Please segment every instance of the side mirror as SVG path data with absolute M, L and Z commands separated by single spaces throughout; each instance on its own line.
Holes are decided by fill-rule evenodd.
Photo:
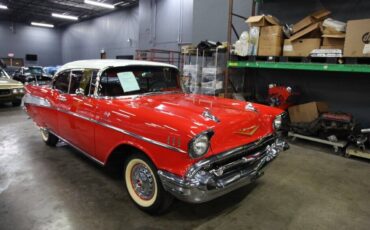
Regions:
M 75 94 L 79 96 L 85 96 L 85 94 L 84 89 L 80 88 L 78 88 L 77 90 L 76 88 Z

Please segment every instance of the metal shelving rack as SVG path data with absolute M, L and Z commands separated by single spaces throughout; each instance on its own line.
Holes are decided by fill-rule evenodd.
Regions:
M 228 60 L 228 68 L 254 68 L 281 69 L 294 70 L 315 71 L 319 71 L 342 72 L 365 73 L 370 73 L 370 65 L 362 64 L 339 64 L 317 63 L 312 63 L 290 62 L 274 62 L 252 61 L 234 61 Z
M 238 61 L 232 60 L 231 49 L 232 43 L 232 35 L 233 31 L 237 39 L 239 36 L 233 24 L 234 16 L 242 19 L 246 19 L 245 17 L 235 14 L 233 10 L 234 2 L 233 0 L 229 0 L 228 32 L 228 36 L 227 37 L 228 41 L 227 58 L 228 68 L 226 69 L 225 80 L 225 95 L 228 95 L 228 91 L 229 79 L 230 68 L 245 68 L 264 69 L 291 70 L 314 71 L 322 71 L 341 72 L 364 73 L 370 73 L 370 64 L 341 64 L 319 63 L 292 62 L 279 62 L 257 61 Z M 253 3 L 251 16 L 255 15 L 256 11 L 256 4 L 262 2 L 261 0 L 254 0 Z

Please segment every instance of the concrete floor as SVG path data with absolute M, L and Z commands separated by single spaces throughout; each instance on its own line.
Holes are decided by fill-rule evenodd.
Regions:
M 21 109 L 0 105 L 0 230 L 29 229 L 33 230 L 48 229 L 191 229 L 355 229 L 370 229 L 370 162 L 357 159 L 348 159 L 332 154 L 330 149 L 320 148 L 313 150 L 310 145 L 292 145 L 290 150 L 284 153 L 267 168 L 265 175 L 254 185 L 236 191 L 226 196 L 205 204 L 193 205 L 176 201 L 170 212 L 160 217 L 149 216 L 137 209 L 131 202 L 120 181 L 112 176 L 68 146 L 53 148 L 44 145 L 37 130 Z

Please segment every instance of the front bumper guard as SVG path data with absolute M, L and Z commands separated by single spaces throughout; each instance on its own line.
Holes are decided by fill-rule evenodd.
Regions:
M 191 168 L 185 178 L 173 174 L 159 169 L 158 174 L 161 180 L 164 189 L 179 199 L 191 203 L 202 203 L 216 198 L 253 182 L 265 173 L 261 170 L 281 152 L 289 148 L 288 144 L 284 141 L 280 139 L 275 139 L 272 143 L 270 138 L 270 143 L 262 150 L 255 152 L 251 151 L 246 153 L 247 155 L 239 159 L 213 169 L 207 169 L 215 160 L 219 161 L 223 160 L 223 156 L 228 157 L 240 154 L 240 150 L 238 149 L 232 150 L 222 154 L 220 154 L 215 158 L 203 160 L 204 164 L 196 169 Z

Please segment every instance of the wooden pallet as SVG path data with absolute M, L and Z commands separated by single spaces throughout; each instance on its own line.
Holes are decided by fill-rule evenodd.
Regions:
M 370 150 L 362 150 L 354 146 L 350 146 L 348 147 L 347 148 L 345 153 L 345 157 L 349 157 L 354 156 L 363 158 L 370 159 Z
M 335 152 L 338 152 L 340 148 L 341 149 L 342 149 L 347 146 L 348 142 L 346 141 L 339 141 L 335 142 L 319 138 L 308 136 L 303 135 L 292 132 L 288 132 L 288 137 L 291 137 L 293 141 L 297 138 L 306 140 L 318 143 L 329 145 L 333 147 Z

